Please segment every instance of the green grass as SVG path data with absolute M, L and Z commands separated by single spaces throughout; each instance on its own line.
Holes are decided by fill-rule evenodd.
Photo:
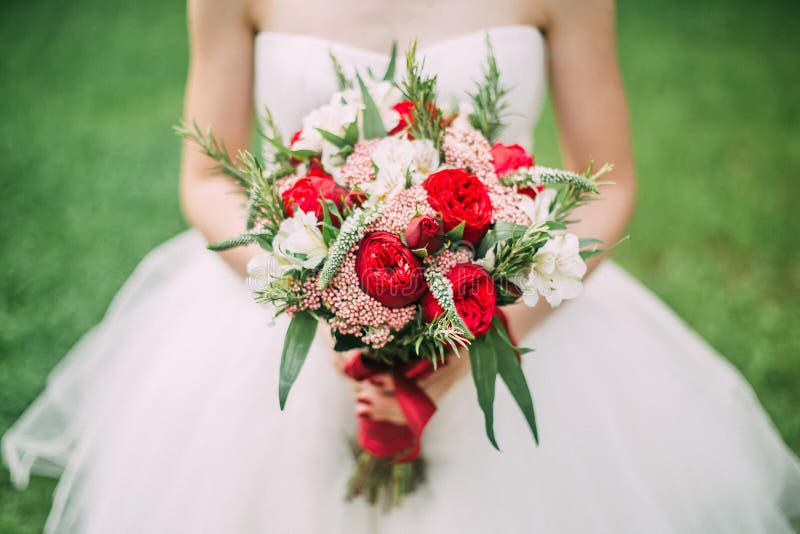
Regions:
M 641 185 L 639 207 L 630 231 L 634 238 L 619 251 L 618 260 L 659 295 L 745 374 L 790 446 L 800 452 L 800 358 L 800 225 L 792 204 L 800 198 L 800 103 L 795 95 L 800 84 L 800 65 L 792 53 L 800 49 L 800 35 L 784 23 L 797 17 L 797 6 L 722 0 L 706 3 L 677 0 L 648 3 L 625 0 L 620 3 L 620 54 L 631 103 L 636 154 Z M 48 372 L 82 333 L 100 319 L 110 299 L 138 262 L 154 246 L 184 228 L 177 201 L 178 143 L 170 128 L 180 115 L 186 60 L 183 3 L 57 0 L 46 3 L 11 1 L 0 3 L 0 260 L 0 434 L 9 426 L 43 387 Z M 26 493 L 12 490 L 5 471 L 0 471 L 0 533 L 40 532 L 55 482 L 37 478 Z M 537 130 L 537 161 L 554 164 L 559 160 L 550 110 Z

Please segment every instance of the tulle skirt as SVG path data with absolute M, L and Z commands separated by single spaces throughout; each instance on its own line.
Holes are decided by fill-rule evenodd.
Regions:
M 286 320 L 271 321 L 267 312 L 253 302 L 245 286 L 192 230 L 155 249 L 140 265 L 113 302 L 104 320 L 83 338 L 51 375 L 46 389 L 2 439 L 3 455 L 16 485 L 24 488 L 31 473 L 60 476 L 46 530 L 50 532 L 103 533 L 368 533 L 496 533 L 792 533 L 791 518 L 800 515 L 800 469 L 742 377 L 647 290 L 609 261 L 590 278 L 583 296 L 559 309 L 522 343 L 537 350 L 524 357 L 524 367 L 536 404 L 541 443 L 535 446 L 521 414 L 503 385 L 498 386 L 495 413 L 499 453 L 488 444 L 471 379 L 460 380 L 443 398 L 422 440 L 427 481 L 397 509 L 386 513 L 359 500 L 344 502 L 344 489 L 354 463 L 355 420 L 350 392 L 329 362 L 323 342 L 316 341 L 283 413 L 277 407 L 277 376 Z

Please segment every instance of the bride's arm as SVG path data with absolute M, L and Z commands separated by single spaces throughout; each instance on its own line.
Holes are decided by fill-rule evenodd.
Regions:
M 549 78 L 565 166 L 576 171 L 584 171 L 591 160 L 599 164 L 613 163 L 614 171 L 606 178 L 616 183 L 603 189 L 603 200 L 586 205 L 574 214 L 581 221 L 569 230 L 579 236 L 596 237 L 610 246 L 623 236 L 625 227 L 633 212 L 636 189 L 634 166 L 630 140 L 628 111 L 616 55 L 614 0 L 549 0 L 544 21 L 538 13 L 536 23 L 546 32 L 549 55 Z M 403 418 L 396 401 L 381 392 L 392 387 L 391 380 L 384 376 L 385 385 L 366 384 L 359 395 L 370 404 L 359 403 L 359 413 L 370 413 L 377 418 L 402 423 Z M 512 335 L 520 341 L 552 311 L 542 298 L 539 305 L 533 309 L 519 303 L 505 308 Z M 462 377 L 468 374 L 469 359 L 463 354 L 460 359 L 451 358 L 451 362 L 424 382 L 422 386 L 432 398 L 437 399 Z M 588 260 L 590 271 L 602 261 L 603 255 Z
M 635 205 L 636 181 L 630 138 L 628 109 L 616 55 L 615 13 L 613 0 L 552 0 L 546 14 L 545 27 L 549 53 L 549 76 L 564 165 L 572 170 L 584 171 L 592 160 L 597 164 L 612 163 L 615 170 L 604 178 L 616 183 L 602 188 L 603 200 L 588 204 L 575 212 L 574 218 L 580 220 L 569 231 L 583 237 L 593 237 L 603 240 L 607 247 L 614 244 L 622 237 Z M 511 331 L 520 340 L 552 311 L 543 299 L 534 310 L 519 303 L 507 309 Z M 590 272 L 603 260 L 605 256 L 597 256 L 588 261 Z
M 185 100 L 184 120 L 189 123 L 194 119 L 201 128 L 212 127 L 215 136 L 223 141 L 232 156 L 240 149 L 249 148 L 253 113 L 253 41 L 254 31 L 249 19 L 245 0 L 233 0 L 222 2 L 211 0 L 188 0 L 189 33 L 191 54 Z M 244 226 L 244 197 L 234 193 L 238 186 L 228 177 L 216 175 L 210 170 L 215 162 L 198 152 L 193 144 L 184 141 L 181 171 L 181 200 L 184 214 L 189 223 L 200 231 L 208 241 L 217 241 L 238 235 Z M 234 249 L 222 253 L 223 258 L 238 272 L 243 273 L 255 250 L 251 247 Z

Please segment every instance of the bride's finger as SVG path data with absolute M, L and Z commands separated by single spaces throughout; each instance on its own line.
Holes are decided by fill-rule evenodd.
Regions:
M 387 373 L 375 374 L 368 382 L 383 394 L 392 396 L 394 395 L 395 385 L 392 375 Z

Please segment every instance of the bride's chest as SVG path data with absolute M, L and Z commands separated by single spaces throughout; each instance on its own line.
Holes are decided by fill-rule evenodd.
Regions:
M 513 0 L 320 0 L 254 0 L 253 11 L 256 26 L 261 30 L 311 35 L 375 51 L 387 51 L 393 39 L 404 43 L 417 38 L 422 46 L 485 28 L 522 24 L 538 25 L 537 2 Z

